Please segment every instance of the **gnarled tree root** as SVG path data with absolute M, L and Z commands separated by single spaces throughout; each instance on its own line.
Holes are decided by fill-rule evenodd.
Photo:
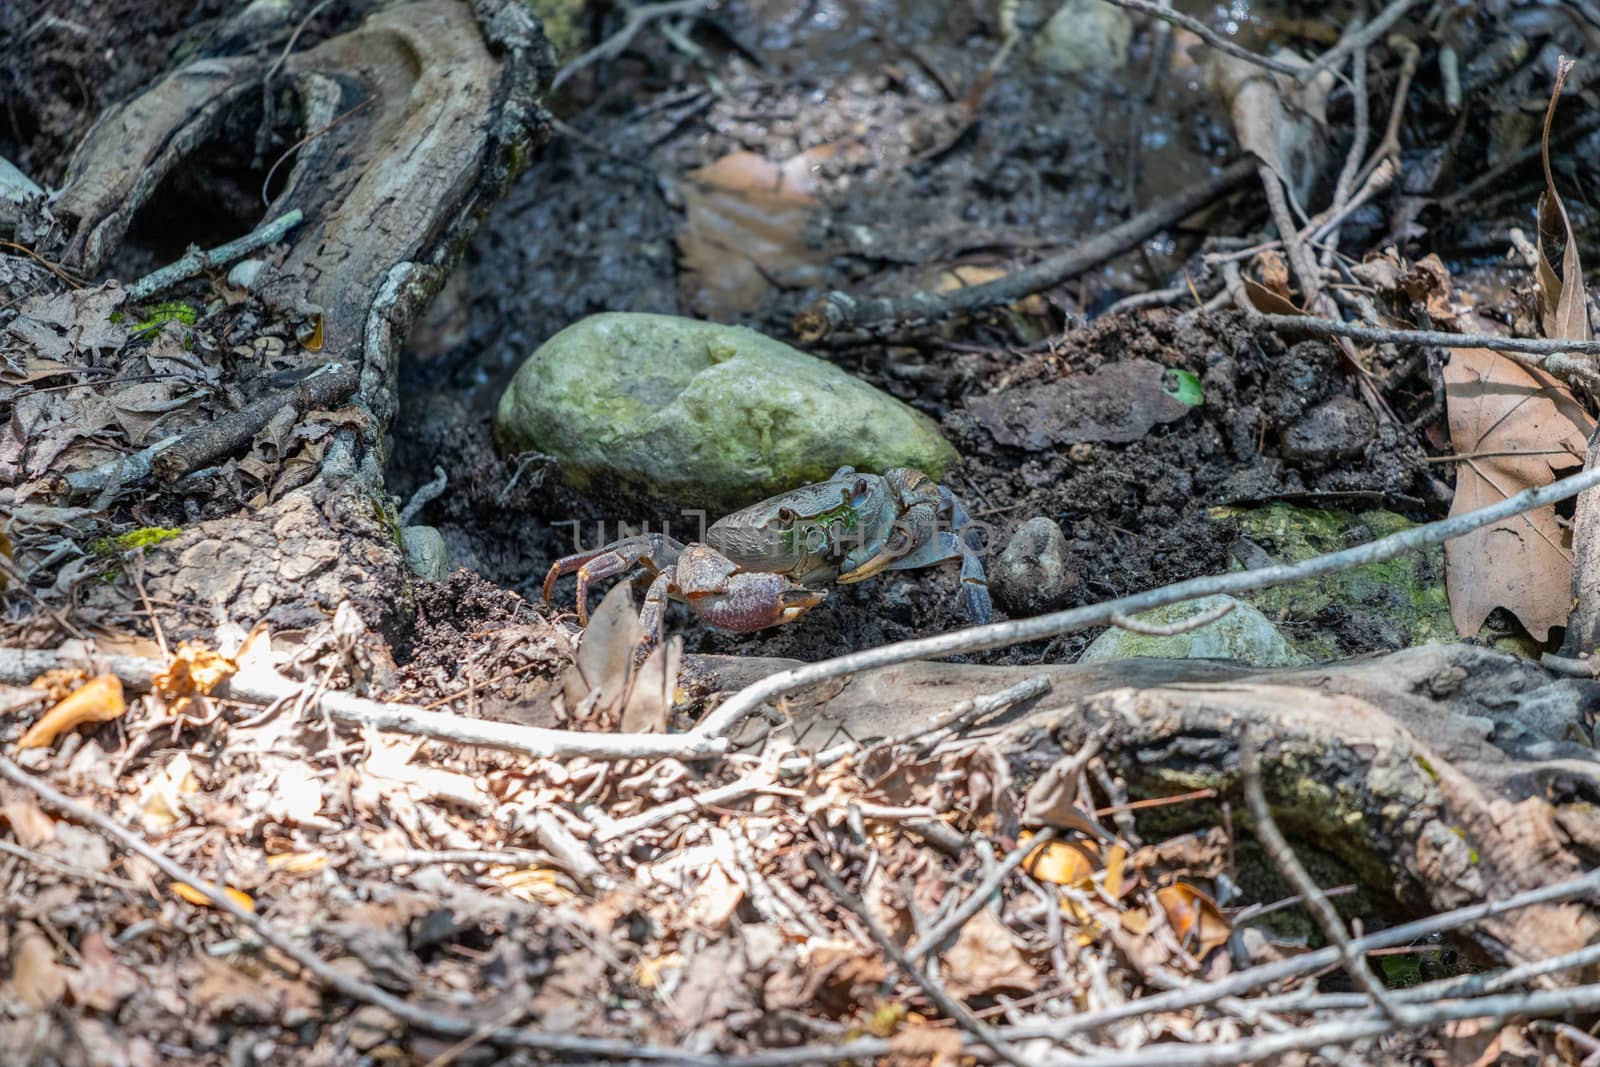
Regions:
M 262 214 L 267 219 L 298 209 L 305 219 L 260 292 L 271 309 L 296 321 L 321 324 L 321 345 L 289 347 L 274 365 L 235 385 L 247 400 L 272 393 L 330 361 L 359 367 L 359 386 L 321 463 L 298 487 L 279 481 L 275 498 L 258 510 L 195 525 L 148 553 L 144 577 L 151 597 L 170 633 L 206 631 L 221 617 L 271 620 L 279 627 L 307 622 L 348 599 L 379 627 L 403 613 L 409 579 L 381 474 L 382 435 L 394 413 L 398 351 L 412 320 L 439 289 L 476 227 L 548 126 L 536 96 L 550 74 L 551 52 L 536 21 L 516 0 L 416 0 L 382 8 L 357 27 L 293 54 L 214 55 L 192 60 L 100 119 L 76 152 L 53 214 L 71 227 L 60 258 L 88 274 L 106 264 L 161 181 L 214 138 L 238 124 L 239 110 L 293 86 L 305 133 L 283 187 Z M 264 40 L 254 22 L 246 32 L 219 31 L 213 41 Z M 118 586 L 93 591 L 102 600 L 128 595 Z M 259 19 L 264 5 L 248 5 L 240 17 Z

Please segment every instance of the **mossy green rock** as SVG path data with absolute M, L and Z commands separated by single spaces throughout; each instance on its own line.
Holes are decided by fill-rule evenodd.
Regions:
M 604 313 L 581 320 L 552 337 L 523 364 L 498 404 L 497 433 L 508 447 L 541 451 L 558 460 L 564 479 L 580 488 L 641 493 L 656 500 L 723 513 L 802 484 L 825 479 L 842 464 L 877 473 L 895 466 L 915 467 L 938 479 L 957 456 L 931 419 L 836 367 L 751 330 L 656 314 Z
M 1091 643 L 1079 660 L 1084 663 L 1139 657 L 1182 659 L 1189 658 L 1230 660 L 1261 667 L 1296 666 L 1309 661 L 1291 645 L 1266 616 L 1254 607 L 1223 594 L 1146 611 L 1134 617 L 1136 621 L 1152 626 L 1168 626 L 1220 608 L 1224 603 L 1233 602 L 1233 609 L 1222 618 L 1187 632 L 1166 636 L 1142 634 L 1113 626 Z
M 1441 545 L 1329 575 L 1248 594 L 1246 598 L 1295 636 L 1297 648 L 1320 661 L 1375 647 L 1395 649 L 1456 639 L 1444 584 L 1444 552 Z M 1401 516 L 1380 509 L 1358 512 L 1298 507 L 1280 502 L 1252 509 L 1216 508 L 1212 516 L 1236 520 L 1244 537 L 1265 551 L 1274 562 L 1294 563 L 1412 528 L 1415 524 Z

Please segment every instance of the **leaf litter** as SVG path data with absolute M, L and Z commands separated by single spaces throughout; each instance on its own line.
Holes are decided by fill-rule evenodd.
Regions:
M 314 929 L 322 955 L 378 988 L 479 990 L 461 1009 L 503 1022 L 526 1019 L 543 1030 L 675 1045 L 714 1039 L 723 1048 L 755 1047 L 772 1038 L 765 1013 L 783 1009 L 809 1026 L 888 1035 L 910 1048 L 926 1046 L 935 1006 L 886 963 L 846 908 L 807 870 L 806 855 L 832 849 L 813 828 L 860 833 L 877 860 L 843 879 L 886 927 L 908 942 L 973 891 L 973 850 L 943 853 L 915 823 L 930 818 L 998 855 L 1020 848 L 1043 825 L 1063 837 L 1027 865 L 1041 891 L 1014 882 L 932 948 L 948 990 L 980 1009 L 1058 987 L 1092 991 L 1107 967 L 1201 976 L 1232 928 L 1202 886 L 1217 871 L 1216 850 L 1129 840 L 1100 829 L 1084 776 L 1093 748 L 1067 757 L 1023 795 L 993 741 L 951 735 L 935 744 L 879 741 L 832 765 L 784 762 L 799 752 L 773 736 L 760 760 L 694 768 L 670 759 L 647 764 L 538 760 L 371 732 L 332 743 L 319 717 L 287 704 L 264 710 L 217 696 L 228 677 L 283 670 L 311 680 L 340 668 L 349 647 L 257 631 L 175 649 L 154 692 L 129 695 L 120 728 L 137 760 L 126 765 L 105 734 L 62 733 L 29 761 L 116 822 L 141 826 L 149 841 L 242 906 L 285 930 Z M 11 938 L 14 995 L 43 1011 L 73 990 L 86 1026 L 118 1020 L 137 1063 L 160 1042 L 201 1054 L 229 1024 L 248 1022 L 261 1040 L 291 1048 L 296 1027 L 320 1013 L 353 1011 L 345 1027 L 314 1031 L 313 1061 L 355 1025 L 369 1056 L 429 1058 L 448 1047 L 373 1010 L 330 1002 L 310 978 L 243 955 L 212 958 L 193 948 L 232 936 L 227 919 L 194 884 L 161 878 L 151 866 L 7 793 L 0 804 L 10 838 L 39 855 Z M 615 633 L 580 658 L 597 686 L 577 695 L 594 728 L 617 729 L 633 674 L 629 597 L 614 592 Z M 90 950 L 71 953 L 27 931 L 48 900 L 68 898 L 75 908 L 47 912 L 62 933 Z M 589 870 L 582 875 L 540 827 L 553 816 Z M 721 803 L 680 804 L 743 776 L 751 791 Z M 15 753 L 30 716 L 0 719 L 0 745 Z M 81 865 L 129 889 L 108 894 L 56 864 Z M 28 1013 L 0 1021 L 0 1042 L 14 1041 Z M 1209 1024 L 1173 1017 L 1159 1027 L 1203 1033 Z M 136 922 L 166 933 L 160 938 L 119 937 Z

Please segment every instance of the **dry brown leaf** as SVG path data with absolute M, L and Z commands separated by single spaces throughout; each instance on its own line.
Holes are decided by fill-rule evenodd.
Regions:
M 1097 838 L 1103 835 L 1101 829 L 1078 805 L 1078 780 L 1084 761 L 1074 755 L 1061 758 L 1030 787 L 1025 796 L 1021 819 L 1024 824 L 1079 831 Z
M 574 713 L 586 699 L 593 699 L 591 718 L 610 718 L 611 713 L 619 711 L 627 693 L 632 676 L 632 658 L 644 635 L 628 582 L 621 582 L 609 591 L 598 609 L 591 614 L 588 626 L 584 630 L 573 667 L 568 670 L 564 683 L 567 709 Z
M 1126 872 L 1128 856 L 1127 846 L 1119 841 L 1108 850 L 1105 860 L 1106 875 L 1103 881 L 1103 889 L 1111 897 L 1120 899 L 1126 885 Z
M 938 1028 L 926 1025 L 907 1026 L 890 1036 L 888 1061 L 892 1064 L 917 1065 L 955 1064 L 963 1060 L 964 1049 L 961 1033 L 953 1028 Z
M 957 941 L 942 957 L 946 967 L 946 985 L 951 994 L 962 999 L 1003 991 L 1030 992 L 1038 986 L 1039 975 L 1026 962 L 1005 926 L 987 908 L 979 911 L 962 929 Z
M 668 727 L 683 654 L 683 639 L 679 636 L 674 636 L 652 650 L 633 678 L 620 719 L 620 731 L 630 733 L 665 733 Z
M 169 714 L 181 718 L 196 697 L 207 695 L 233 674 L 236 668 L 234 662 L 200 643 L 184 641 L 180 644 L 166 668 L 152 679 L 152 692 L 167 703 Z
M 40 1010 L 59 1002 L 67 988 L 67 971 L 57 962 L 55 946 L 33 923 L 22 923 L 13 946 L 11 975 L 7 985 L 10 995 L 27 1007 Z
M 1457 464 L 1457 483 L 1450 514 L 1454 516 L 1492 504 L 1525 489 L 1551 483 L 1560 469 L 1581 466 L 1594 423 L 1557 380 L 1487 349 L 1456 349 L 1443 371 L 1452 446 L 1457 454 L 1475 456 Z M 1446 584 L 1453 620 L 1460 635 L 1475 635 L 1496 606 L 1512 611 L 1535 640 L 1546 641 L 1551 627 L 1565 624 L 1569 608 L 1572 562 L 1570 539 L 1551 505 L 1456 538 L 1446 543 Z
M 202 907 L 214 907 L 213 902 L 202 891 L 187 883 L 173 881 L 168 888 L 178 897 L 191 904 Z M 248 894 L 235 888 L 223 886 L 221 892 L 244 911 L 253 913 L 255 909 L 254 899 Z
M 67 980 L 75 1005 L 106 1013 L 114 1012 L 129 997 L 146 987 L 146 979 L 133 969 L 119 962 L 105 936 L 97 931 L 90 931 L 84 935 L 78 947 L 81 960 L 80 969 L 68 974 Z
M 55 835 L 55 822 L 36 805 L 27 799 L 19 799 L 0 805 L 0 820 L 4 820 L 10 827 L 12 837 L 24 848 L 36 849 L 52 840 Z
M 1055 885 L 1077 886 L 1089 883 L 1100 865 L 1100 849 L 1095 841 L 1050 841 L 1033 850 L 1024 861 L 1023 866 L 1027 873 L 1039 881 Z
M 1437 329 L 1449 329 L 1458 317 L 1451 300 L 1452 284 L 1449 272 L 1437 255 L 1430 253 L 1411 267 L 1399 280 L 1400 287 L 1411 300 L 1423 308 L 1431 327 Z
M 1287 76 L 1270 73 L 1249 62 L 1218 52 L 1208 60 L 1208 75 L 1213 90 L 1227 103 L 1236 138 L 1242 148 L 1253 154 L 1284 181 L 1295 200 L 1315 176 L 1325 149 L 1326 99 L 1337 80 L 1326 70 L 1302 86 Z M 1295 53 L 1281 48 L 1273 53 L 1275 58 L 1297 60 Z
M 1306 312 L 1301 309 L 1290 300 L 1246 275 L 1243 279 L 1245 292 L 1255 309 L 1265 314 L 1271 314 L 1305 316 Z
M 83 724 L 105 722 L 119 717 L 125 713 L 127 708 L 120 681 L 116 676 L 107 674 L 95 678 L 84 684 L 53 707 L 22 736 L 17 745 L 18 750 L 49 746 L 61 734 Z
M 1185 945 L 1193 945 L 1193 953 L 1198 959 L 1225 943 L 1231 935 L 1231 928 L 1215 902 L 1205 893 L 1185 883 L 1176 883 L 1156 891 L 1156 896 L 1176 934 Z
M 1543 330 L 1547 338 L 1586 341 L 1591 337 L 1586 290 L 1576 239 L 1566 209 L 1553 180 L 1549 151 L 1549 136 L 1557 104 L 1567 76 L 1576 61 L 1563 56 L 1559 60 L 1556 76 L 1544 122 L 1541 146 L 1545 183 L 1538 205 L 1538 260 L 1536 273 L 1541 300 Z M 1562 266 L 1559 275 L 1548 258 L 1547 246 L 1560 243 L 1562 250 Z
M 838 144 L 815 147 L 778 164 L 746 151 L 735 152 L 689 174 L 679 186 L 687 212 L 677 237 L 683 269 L 679 282 L 685 304 L 707 318 L 724 319 L 752 309 L 774 284 L 800 288 L 819 283 L 821 267 L 831 255 L 807 246 L 803 236 L 818 191 L 812 169 L 839 151 Z

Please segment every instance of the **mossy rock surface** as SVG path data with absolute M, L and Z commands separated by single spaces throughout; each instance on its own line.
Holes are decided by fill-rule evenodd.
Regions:
M 1302 652 L 1319 661 L 1377 648 L 1391 649 L 1456 640 L 1444 584 L 1444 554 L 1442 546 L 1433 547 L 1319 578 L 1247 594 L 1243 597 L 1279 624 Z M 1238 521 L 1242 535 L 1280 563 L 1293 563 L 1411 529 L 1416 524 L 1392 512 L 1373 510 L 1356 513 L 1276 503 L 1253 509 L 1217 508 L 1212 515 Z
M 563 478 L 577 487 L 638 494 L 673 505 L 708 508 L 718 515 L 802 484 L 825 479 L 842 464 L 877 473 L 896 465 L 918 468 L 937 480 L 958 457 L 931 419 L 837 367 L 749 329 L 654 314 L 607 313 L 580 320 L 546 342 L 523 365 L 500 400 L 496 431 L 507 448 L 539 450 L 558 459 Z
M 1223 617 L 1192 630 L 1170 635 L 1152 635 L 1111 627 L 1092 642 L 1080 658 L 1080 664 L 1137 657 L 1180 659 L 1188 658 L 1230 660 L 1262 667 L 1296 666 L 1308 662 L 1260 610 L 1222 594 L 1146 611 L 1134 617 L 1136 621 L 1154 627 L 1174 625 L 1232 603 L 1232 609 Z

